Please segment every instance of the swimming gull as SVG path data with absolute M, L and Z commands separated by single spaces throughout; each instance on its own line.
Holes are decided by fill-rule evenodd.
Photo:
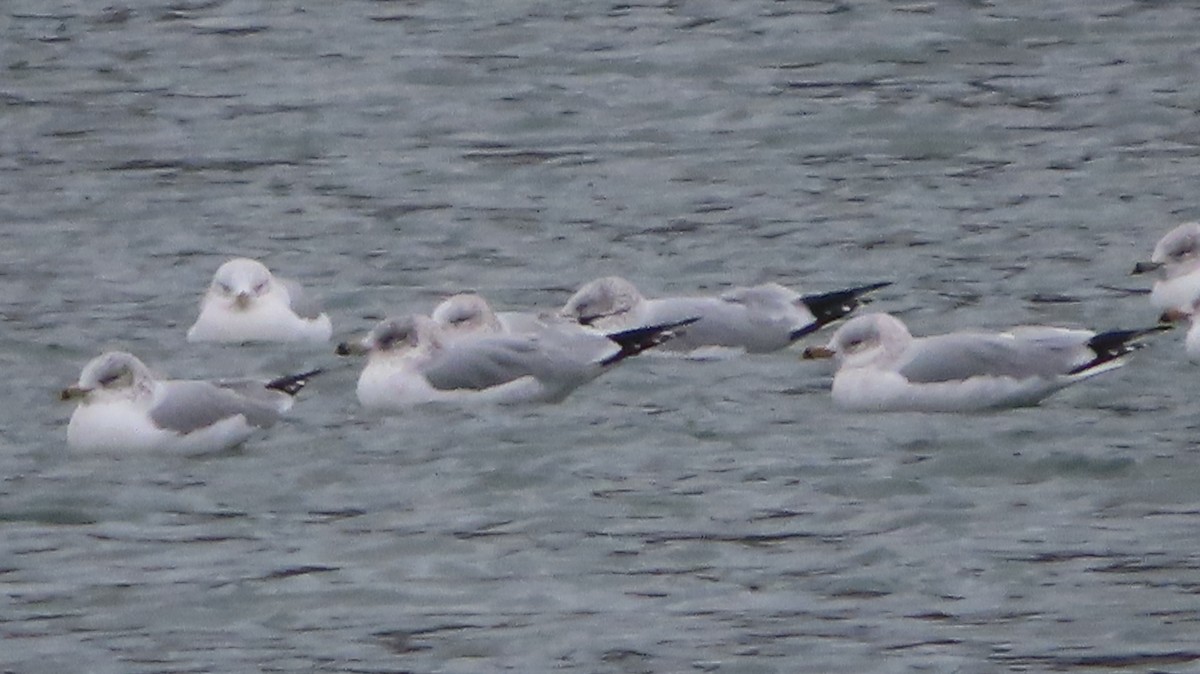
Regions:
M 523 402 L 556 402 L 627 358 L 671 339 L 683 323 L 629 330 L 607 338 L 593 334 L 552 331 L 528 334 L 495 334 L 455 338 L 446 336 L 441 325 L 428 316 L 410 315 L 382 320 L 364 338 L 339 344 L 336 350 L 339 355 L 367 355 L 367 362 L 357 383 L 357 396 L 365 408 L 395 410 L 433 401 L 514 403 Z
M 1151 303 L 1161 311 L 1173 309 L 1189 310 L 1194 299 L 1200 292 L 1200 222 L 1188 222 L 1175 227 L 1157 242 L 1150 260 L 1136 263 L 1133 274 L 1155 273 L 1157 277 L 1151 292 Z
M 257 342 L 328 342 L 332 333 L 331 322 L 318 303 L 306 294 L 298 282 L 273 275 L 263 263 L 247 258 L 235 258 L 224 263 L 217 270 L 202 302 L 199 316 L 187 333 L 188 342 L 217 342 L 234 343 Z
M 833 382 L 832 395 L 836 403 L 849 409 L 874 411 L 897 410 L 965 412 L 1033 405 L 1062 388 L 1123 365 L 1123 358 L 1141 345 L 1136 340 L 1164 327 L 1096 333 L 1091 331 L 1041 326 L 1022 326 L 1001 333 L 959 332 L 928 337 L 913 337 L 902 321 L 888 314 L 874 313 L 853 318 L 835 332 L 827 346 L 806 348 L 804 358 L 836 358 L 839 366 Z
M 605 330 L 619 330 L 648 325 L 665 324 L 688 317 L 699 317 L 698 321 L 678 338 L 665 345 L 664 349 L 679 352 L 706 353 L 713 349 L 737 350 L 749 353 L 763 353 L 784 349 L 799 339 L 851 313 L 863 300 L 865 294 L 891 284 L 884 282 L 821 294 L 804 295 L 776 283 L 734 288 L 717 296 L 676 297 L 648 299 L 628 280 L 613 276 L 594 280 L 581 287 L 560 310 L 561 315 L 582 324 Z
M 313 370 L 268 381 L 242 379 L 225 381 L 165 380 L 156 378 L 140 360 L 129 353 L 114 351 L 97 356 L 84 367 L 77 383 L 62 390 L 61 399 L 79 401 L 67 428 L 68 446 L 78 450 L 170 450 L 191 453 L 219 451 L 240 445 L 256 430 L 270 427 L 292 406 L 294 397 L 319 370 Z

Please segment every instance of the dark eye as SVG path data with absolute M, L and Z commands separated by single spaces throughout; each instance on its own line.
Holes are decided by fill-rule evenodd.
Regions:
M 232 291 L 232 287 L 224 282 L 217 282 L 216 286 L 217 285 L 220 291 L 226 294 L 230 294 Z
M 845 346 L 847 350 L 854 350 L 862 346 L 866 343 L 867 339 L 864 337 L 852 337 L 846 341 Z
M 118 381 L 125 374 L 124 371 L 120 371 L 103 376 L 98 380 L 101 386 L 108 386 Z
M 390 347 L 407 339 L 408 335 L 408 332 L 403 330 L 393 330 L 384 334 L 381 341 L 385 347 Z
M 256 294 L 261 294 L 267 288 L 268 282 L 265 280 L 256 284 L 253 289 Z

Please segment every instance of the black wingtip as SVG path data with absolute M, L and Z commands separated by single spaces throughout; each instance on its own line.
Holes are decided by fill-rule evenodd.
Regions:
M 860 305 L 869 301 L 864 295 L 893 284 L 889 280 L 846 289 L 819 294 L 803 296 L 800 300 L 814 316 L 815 322 L 791 333 L 791 340 L 796 340 L 848 315 Z
M 681 328 L 699 321 L 700 317 L 692 317 L 683 320 L 670 323 L 635 328 L 612 333 L 606 333 L 606 337 L 620 346 L 619 351 L 601 362 L 604 366 L 611 365 L 666 342 L 682 333 Z
M 1093 359 L 1071 370 L 1068 374 L 1078 374 L 1094 368 L 1098 366 L 1125 356 L 1145 346 L 1139 339 L 1157 333 L 1173 329 L 1172 325 L 1160 324 L 1153 327 L 1127 330 L 1113 330 L 1100 333 L 1094 336 L 1088 341 L 1087 345 L 1096 355 Z
M 264 386 L 268 389 L 281 391 L 291 396 L 294 396 L 307 385 L 309 379 L 312 377 L 322 373 L 324 369 L 318 368 L 306 372 L 284 376 L 270 381 Z

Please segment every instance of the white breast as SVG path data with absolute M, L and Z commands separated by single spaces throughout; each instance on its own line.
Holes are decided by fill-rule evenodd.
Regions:
M 261 341 L 274 342 L 327 342 L 332 333 L 331 323 L 327 315 L 321 314 L 318 318 L 310 320 L 298 317 L 284 303 L 261 301 L 244 311 L 233 311 L 219 301 L 210 301 L 205 304 L 197 321 L 188 331 L 188 340 L 192 342 L 222 342 L 235 343 Z

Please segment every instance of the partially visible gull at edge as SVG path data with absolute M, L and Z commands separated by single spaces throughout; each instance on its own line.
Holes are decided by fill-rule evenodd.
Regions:
M 1172 229 L 1157 242 L 1149 261 L 1138 262 L 1133 269 L 1134 274 L 1154 273 L 1157 277 L 1151 291 L 1151 302 L 1159 311 L 1178 310 L 1189 310 L 1200 290 L 1200 222 L 1186 222 Z
M 1194 296 L 1179 306 L 1170 307 L 1164 310 L 1160 316 L 1160 321 L 1167 324 L 1185 323 L 1189 325 L 1185 338 L 1185 352 L 1189 360 L 1194 363 L 1200 363 L 1200 314 L 1200 286 L 1197 286 Z

